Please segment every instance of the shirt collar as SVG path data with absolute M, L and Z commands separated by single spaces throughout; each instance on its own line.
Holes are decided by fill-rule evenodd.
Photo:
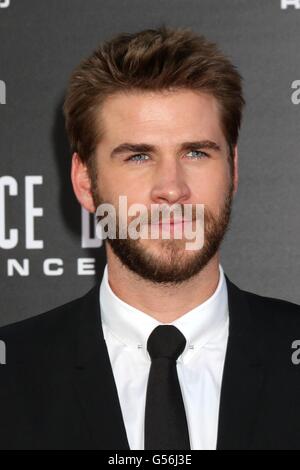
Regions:
M 154 328 L 162 323 L 145 313 L 121 300 L 111 289 L 108 279 L 108 268 L 106 263 L 100 287 L 100 299 L 101 315 L 102 321 L 105 326 L 118 341 L 128 347 L 139 350 L 146 360 L 149 361 L 150 357 L 147 350 L 147 341 L 150 334 Z M 228 296 L 225 275 L 222 267 L 219 263 L 219 279 L 217 287 L 213 294 L 204 302 L 183 315 L 171 324 L 177 327 L 184 335 L 187 341 L 185 349 L 178 359 L 178 362 L 186 362 L 198 352 L 201 347 L 213 340 L 221 328 L 224 327 L 228 319 Z

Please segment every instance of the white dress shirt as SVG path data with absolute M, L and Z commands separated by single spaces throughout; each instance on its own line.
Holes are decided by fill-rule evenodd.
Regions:
M 183 315 L 172 323 L 182 332 L 187 341 L 185 349 L 177 361 L 177 370 L 187 417 L 191 446 L 191 450 L 216 450 L 221 383 L 228 337 L 228 329 L 229 323 L 227 289 L 225 276 L 221 265 L 219 265 L 220 275 L 218 285 L 213 295 L 204 302 Z M 135 450 L 144 450 L 144 419 L 147 383 L 151 360 L 146 347 L 148 338 L 153 329 L 161 323 L 147 314 L 122 301 L 112 290 L 108 281 L 108 270 L 106 265 L 100 287 L 100 302 L 103 330 L 117 389 L 130 449 Z

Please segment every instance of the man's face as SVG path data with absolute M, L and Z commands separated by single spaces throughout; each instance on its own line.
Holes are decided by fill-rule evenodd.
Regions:
M 216 99 L 210 95 L 186 90 L 169 92 L 140 92 L 113 95 L 105 101 L 101 114 L 101 125 L 104 131 L 103 137 L 96 150 L 95 156 L 98 176 L 93 188 L 93 197 L 96 208 L 102 202 L 113 204 L 118 214 L 119 195 L 126 196 L 128 208 L 132 203 L 140 203 L 146 206 L 150 222 L 151 204 L 186 205 L 204 204 L 204 218 L 205 222 L 204 245 L 201 249 L 187 250 L 185 236 L 181 239 L 170 238 L 146 239 L 106 239 L 111 249 L 124 265 L 142 277 L 156 283 L 176 284 L 189 279 L 201 271 L 217 252 L 229 222 L 233 190 L 233 183 L 228 160 L 228 146 L 221 128 L 220 114 Z M 133 144 L 146 144 L 145 149 L 139 147 L 136 151 L 119 147 L 123 143 Z M 208 142 L 203 146 L 182 147 L 183 143 L 204 142 Z M 128 223 L 134 217 L 127 217 Z

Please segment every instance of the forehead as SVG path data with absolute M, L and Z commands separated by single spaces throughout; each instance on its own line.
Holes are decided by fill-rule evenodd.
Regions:
M 100 116 L 102 141 L 110 144 L 129 137 L 133 140 L 145 141 L 147 139 L 158 142 L 163 145 L 164 142 L 169 143 L 179 139 L 187 140 L 191 138 L 217 139 L 221 145 L 225 140 L 221 126 L 219 105 L 216 99 L 210 94 L 191 90 L 178 90 L 172 91 L 146 92 L 142 91 L 117 93 L 107 98 L 103 103 Z

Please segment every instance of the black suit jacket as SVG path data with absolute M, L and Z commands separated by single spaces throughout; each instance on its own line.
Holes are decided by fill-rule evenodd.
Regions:
M 0 337 L 6 344 L 6 365 L 0 366 L 0 449 L 89 449 L 128 450 L 129 446 L 111 366 L 102 330 L 98 295 L 100 280 L 86 295 L 38 316 L 0 328 Z M 300 306 L 278 299 L 263 297 L 240 289 L 226 277 L 229 300 L 230 329 L 222 383 L 217 444 L 217 449 L 300 449 L 300 365 L 293 364 L 291 357 L 294 351 L 291 346 L 294 340 L 300 339 Z

